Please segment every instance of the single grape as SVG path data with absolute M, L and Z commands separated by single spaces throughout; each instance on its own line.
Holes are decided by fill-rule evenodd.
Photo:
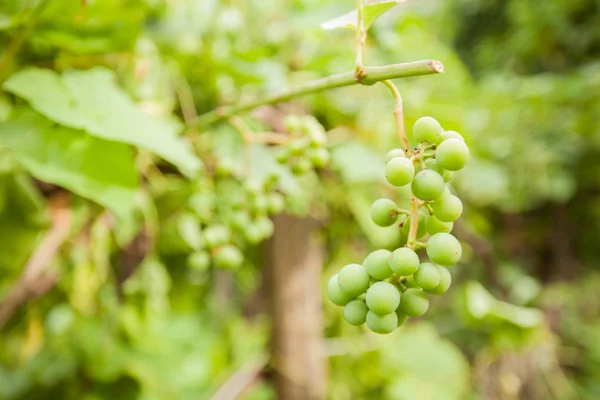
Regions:
M 351 301 L 353 297 L 341 290 L 338 284 L 338 273 L 329 279 L 327 287 L 327 294 L 329 299 L 335 304 L 339 306 L 344 306 Z
M 344 317 L 347 322 L 352 325 L 357 326 L 361 325 L 365 323 L 367 314 L 369 310 L 364 301 L 358 300 L 353 300 L 346 305 L 344 309 Z
M 356 264 L 350 264 L 343 267 L 338 274 L 338 278 L 337 278 L 340 289 L 352 296 L 355 297 L 366 291 L 369 286 L 370 278 L 368 272 L 362 265 Z
M 385 157 L 385 162 L 386 164 L 394 158 L 401 157 L 406 157 L 406 154 L 403 149 L 397 148 L 398 149 L 393 149 L 388 152 Z
M 408 288 L 403 294 L 398 309 L 403 313 L 411 317 L 418 317 L 423 315 L 428 310 L 429 306 L 429 300 L 426 294 L 421 290 L 412 288 Z
M 229 227 L 225 225 L 219 224 L 215 224 L 207 227 L 203 232 L 204 237 L 205 241 L 209 248 L 215 248 L 225 244 L 230 241 L 231 235 L 231 231 Z
M 301 175 L 307 172 L 312 169 L 312 164 L 309 159 L 302 157 L 298 157 L 293 165 L 292 165 L 291 169 L 293 174 L 296 175 Z
M 455 131 L 445 131 L 441 134 L 436 143 L 438 145 L 445 140 L 450 139 L 452 138 L 457 139 L 464 141 L 464 140 L 463 136 L 459 133 Z
M 435 217 L 439 220 L 443 222 L 452 222 L 458 219 L 462 213 L 463 209 L 462 203 L 458 197 L 451 194 L 446 194 L 448 195 L 443 195 L 433 203 L 432 207 L 434 212 Z
M 427 201 L 435 200 L 442 195 L 445 187 L 444 181 L 441 175 L 431 170 L 423 170 L 418 173 L 415 176 L 412 183 L 412 190 L 414 195 L 419 199 Z
M 408 315 L 404 314 L 400 309 L 400 306 L 395 312 L 398 318 L 397 327 L 404 325 L 408 319 Z
M 421 142 L 436 143 L 438 139 L 442 132 L 442 128 L 438 121 L 431 117 L 426 116 L 420 118 L 414 123 L 413 128 L 413 135 L 416 141 Z
M 371 217 L 374 222 L 378 225 L 384 227 L 390 226 L 396 222 L 398 214 L 397 211 L 397 205 L 391 200 L 382 198 L 375 201 L 372 205 L 370 211 Z
M 410 183 L 413 178 L 415 173 L 415 169 L 414 165 L 412 161 L 405 157 L 396 157 L 388 162 L 386 165 L 385 170 L 386 177 L 389 183 L 395 186 L 399 187 L 404 186 Z
M 406 247 L 402 247 L 395 250 L 391 253 L 391 257 L 389 260 L 389 264 L 392 271 L 397 274 L 401 276 L 408 276 L 412 275 L 416 272 L 419 267 L 419 258 L 416 252 Z
M 267 209 L 270 214 L 279 214 L 284 210 L 285 206 L 285 200 L 282 194 L 277 192 L 273 192 L 268 194 L 267 199 Z
M 398 315 L 394 312 L 384 315 L 379 315 L 371 311 L 367 312 L 366 320 L 367 326 L 374 332 L 382 334 L 387 334 L 393 332 L 398 326 Z
M 205 251 L 199 251 L 192 253 L 188 256 L 187 263 L 189 268 L 200 271 L 205 270 L 210 266 L 210 255 Z
M 291 155 L 298 156 L 303 154 L 307 148 L 309 144 L 309 142 L 303 139 L 298 139 L 292 141 L 288 143 L 288 150 Z
M 455 237 L 448 233 L 437 233 L 430 238 L 427 243 L 427 254 L 432 262 L 445 266 L 450 266 L 456 264 L 460 259 L 462 255 L 462 249 L 460 244 Z
M 439 283 L 441 279 L 440 273 L 437 265 L 430 263 L 421 263 L 418 269 L 413 276 L 415 281 L 418 286 L 424 289 L 429 290 L 435 288 Z
M 453 222 L 443 222 L 438 219 L 435 215 L 429 215 L 426 221 L 426 230 L 431 236 L 437 233 L 442 232 L 450 233 L 453 228 Z
M 254 213 L 261 214 L 267 212 L 269 205 L 268 199 L 266 195 L 260 193 L 253 196 L 253 197 L 251 201 L 252 211 L 253 209 Z
M 214 261 L 216 267 L 226 269 L 236 269 L 240 267 L 243 263 L 244 257 L 241 251 L 235 246 L 230 244 L 226 244 L 216 250 Z
M 392 275 L 392 271 L 390 268 L 390 258 L 392 254 L 390 251 L 384 249 L 380 249 L 372 252 L 364 259 L 363 264 L 370 276 L 377 280 L 382 280 L 387 278 Z
M 442 168 L 452 171 L 456 171 L 462 169 L 468 161 L 469 155 L 469 150 L 466 144 L 462 140 L 451 138 L 442 142 L 436 149 L 436 159 Z
M 281 164 L 284 164 L 288 162 L 290 157 L 290 155 L 286 148 L 281 148 L 276 154 L 276 161 Z
M 435 158 L 427 158 L 425 162 L 426 168 L 435 172 L 436 172 L 442 176 L 443 176 L 446 171 L 441 167 Z
M 309 156 L 310 161 L 314 167 L 319 168 L 324 168 L 329 163 L 330 159 L 330 154 L 328 149 L 323 147 L 318 147 L 313 150 Z
M 260 216 L 256 219 L 255 223 L 260 231 L 262 238 L 261 240 L 269 237 L 273 234 L 274 230 L 274 224 L 272 220 L 268 217 L 264 215 Z
M 443 266 L 438 266 L 440 274 L 441 279 L 439 284 L 434 288 L 426 291 L 427 293 L 435 295 L 439 295 L 445 293 L 449 288 L 451 284 L 451 279 L 452 281 L 451 275 L 447 268 L 441 267 Z
M 400 293 L 394 285 L 388 282 L 377 282 L 368 288 L 366 295 L 366 303 L 369 309 L 375 313 L 380 315 L 384 315 L 392 312 L 397 308 L 400 301 Z

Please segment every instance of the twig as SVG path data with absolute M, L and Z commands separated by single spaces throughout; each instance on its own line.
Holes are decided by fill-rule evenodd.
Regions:
M 190 123 L 198 118 L 198 116 L 196 108 L 192 91 L 184 75 L 180 73 L 180 76 L 177 80 L 176 88 L 176 92 L 180 105 L 183 117 L 186 124 L 190 124 Z
M 263 105 L 281 102 L 303 95 L 340 87 L 348 86 L 359 83 L 364 85 L 371 85 L 384 80 L 443 73 L 444 69 L 443 64 L 436 60 L 425 60 L 414 62 L 381 66 L 367 66 L 363 67 L 364 74 L 358 83 L 355 79 L 355 72 L 351 71 L 326 77 L 312 81 L 278 92 L 234 105 L 220 107 L 214 110 L 199 116 L 197 120 L 192 122 L 191 125 L 198 128 L 204 127 L 242 112 L 250 110 Z
M 23 303 L 29 299 L 38 296 L 50 288 L 54 282 L 56 278 L 53 274 L 49 274 L 47 270 L 49 265 L 60 248 L 67 238 L 71 228 L 72 220 L 72 216 L 67 197 L 62 195 L 52 198 L 49 207 L 50 218 L 53 222 L 52 228 L 50 229 L 26 264 L 23 274 L 7 295 L 0 305 L 0 329 L 5 324 L 18 308 Z
M 402 98 L 400 93 L 394 83 L 389 80 L 385 80 L 381 82 L 389 88 L 393 95 L 395 100 L 394 113 L 397 134 L 407 158 L 411 155 L 411 149 L 406 135 L 404 123 L 403 109 Z
M 268 356 L 264 355 L 259 355 L 247 362 L 226 381 L 213 395 L 209 400 L 230 400 L 238 398 L 247 389 L 248 389 L 261 373 L 267 365 L 268 361 Z
M 364 74 L 363 61 L 363 48 L 366 38 L 366 31 L 363 25 L 363 15 L 362 0 L 357 0 L 357 14 L 356 37 L 356 51 L 355 74 L 355 80 L 359 83 L 362 79 Z
M 419 223 L 419 209 L 418 202 L 417 198 L 413 196 L 411 199 L 411 203 L 410 226 L 409 233 L 407 241 L 407 246 L 412 249 L 416 248 L 416 243 L 418 227 Z

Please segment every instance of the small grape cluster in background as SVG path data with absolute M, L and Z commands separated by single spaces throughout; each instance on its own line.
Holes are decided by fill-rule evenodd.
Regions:
M 327 290 L 329 299 L 338 306 L 344 306 L 344 318 L 348 323 L 358 326 L 365 323 L 372 331 L 383 334 L 392 332 L 409 318 L 422 316 L 429 308 L 429 295 L 440 295 L 447 291 L 451 283 L 451 275 L 448 269 L 460 260 L 463 251 L 457 239 L 451 234 L 453 223 L 462 214 L 463 206 L 459 198 L 453 194 L 447 186 L 454 172 L 464 168 L 469 156 L 469 150 L 462 136 L 454 131 L 444 131 L 438 121 L 430 117 L 422 117 L 413 125 L 413 136 L 420 143 L 408 158 L 402 149 L 391 150 L 386 157 L 385 175 L 390 184 L 397 187 L 411 185 L 411 210 L 400 209 L 393 200 L 382 198 L 375 201 L 371 207 L 371 218 L 379 226 L 386 227 L 398 223 L 400 228 L 408 232 L 405 246 L 392 251 L 381 249 L 375 250 L 366 257 L 362 264 L 348 264 L 329 280 Z M 418 254 L 420 249 L 425 249 L 427 260 Z M 411 227 L 411 222 L 418 222 L 417 227 Z
M 313 116 L 299 116 L 291 115 L 286 117 L 285 122 L 286 128 L 291 135 L 290 140 L 279 151 L 277 155 L 277 161 L 282 164 L 287 164 L 295 175 L 301 175 L 313 169 L 317 169 L 325 167 L 329 163 L 330 157 L 330 153 L 327 147 L 327 137 L 323 127 Z

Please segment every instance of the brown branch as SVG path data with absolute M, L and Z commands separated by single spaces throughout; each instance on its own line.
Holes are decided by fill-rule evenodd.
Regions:
M 21 276 L 0 305 L 0 330 L 20 305 L 32 298 L 38 297 L 50 289 L 57 280 L 57 276 L 48 270 L 49 265 L 58 251 L 69 235 L 72 223 L 72 215 L 69 206 L 69 199 L 67 194 L 62 193 L 51 198 L 48 207 L 48 212 L 53 223 L 51 228 L 41 242 L 28 261 Z

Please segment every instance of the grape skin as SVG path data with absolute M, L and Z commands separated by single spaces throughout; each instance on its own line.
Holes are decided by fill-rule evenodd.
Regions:
M 427 256 L 435 263 L 444 266 L 450 266 L 456 264 L 460 259 L 462 255 L 462 249 L 460 244 L 455 237 L 448 233 L 437 233 L 431 237 L 427 243 Z
M 343 267 L 338 274 L 338 278 L 337 278 L 340 289 L 348 294 L 352 297 L 355 297 L 364 292 L 369 286 L 370 279 L 366 269 L 362 265 L 356 264 L 350 264 Z
M 389 260 L 389 264 L 393 272 L 401 276 L 408 276 L 412 275 L 416 272 L 419 267 L 419 258 L 415 251 L 406 247 L 404 247 L 397 249 L 391 253 L 391 257 Z
M 426 291 L 427 293 L 435 295 L 440 295 L 446 292 L 449 288 L 452 280 L 451 275 L 448 269 L 441 266 L 438 266 L 440 274 L 441 279 L 439 284 L 434 288 Z
M 421 263 L 419 268 L 413 276 L 417 285 L 422 288 L 426 290 L 430 290 L 435 288 L 439 283 L 441 279 L 440 273 L 438 269 L 438 266 L 432 263 Z
M 462 203 L 458 197 L 451 194 L 446 195 L 442 195 L 438 200 L 436 200 L 432 206 L 434 213 L 435 217 L 441 221 L 447 223 L 452 222 L 458 219 L 462 213 L 463 209 Z
M 386 164 L 385 171 L 386 178 L 390 184 L 397 187 L 401 187 L 406 185 L 410 183 L 413 178 L 415 173 L 415 169 L 414 165 L 412 161 L 404 157 L 396 157 L 391 160 Z
M 413 128 L 413 135 L 416 141 L 421 142 L 436 143 L 439 137 L 442 133 L 442 128 L 440 124 L 437 120 L 429 116 L 425 116 L 420 118 L 414 123 Z
M 370 211 L 371 217 L 374 222 L 378 225 L 384 227 L 390 226 L 397 221 L 397 205 L 391 200 L 382 198 L 375 201 L 372 205 Z
M 363 262 L 363 264 L 370 276 L 378 280 L 382 280 L 390 277 L 393 273 L 390 267 L 390 258 L 393 254 L 389 251 L 384 249 L 380 249 L 374 251 L 367 256 Z
M 410 288 L 403 293 L 399 307 L 399 310 L 403 313 L 411 317 L 418 317 L 423 315 L 428 310 L 429 306 L 429 300 L 426 294 L 422 290 Z
M 466 144 L 462 140 L 451 138 L 442 142 L 436 149 L 436 160 L 442 168 L 452 171 L 456 171 L 462 169 L 467 163 L 469 156 L 469 150 Z
M 366 317 L 366 322 L 368 327 L 374 332 L 382 334 L 387 334 L 393 332 L 398 326 L 398 315 L 394 312 L 384 315 L 379 315 L 369 310 Z
M 379 315 L 384 315 L 392 312 L 397 308 L 400 301 L 400 293 L 395 286 L 388 282 L 377 282 L 368 289 L 366 295 L 366 304 L 371 311 Z
M 423 170 L 418 173 L 415 176 L 412 183 L 412 190 L 414 195 L 421 200 L 429 201 L 438 199 L 443 194 L 445 186 L 445 182 L 441 175 L 434 171 L 430 170 Z
M 440 221 L 435 215 L 429 215 L 426 221 L 426 230 L 431 236 L 437 233 L 442 232 L 450 233 L 453 228 L 453 222 L 448 222 L 448 223 Z
M 329 299 L 336 305 L 340 306 L 344 306 L 352 300 L 352 296 L 351 296 L 344 292 L 339 288 L 338 281 L 338 273 L 329 279 L 327 287 L 327 294 Z
M 347 304 L 344 308 L 344 317 L 346 321 L 350 324 L 355 326 L 359 326 L 365 323 L 368 310 L 368 308 L 364 302 L 360 300 L 353 300 Z

